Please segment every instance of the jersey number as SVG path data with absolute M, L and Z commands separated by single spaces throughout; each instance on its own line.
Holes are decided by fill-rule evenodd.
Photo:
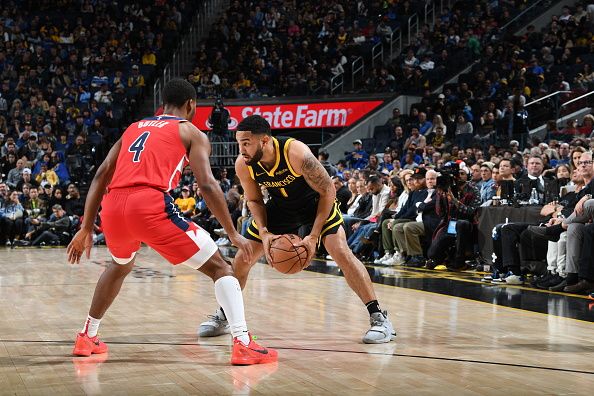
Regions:
M 151 132 L 147 131 L 143 133 L 132 143 L 133 144 L 129 147 L 128 151 L 134 153 L 133 162 L 137 163 L 140 162 L 140 156 L 143 151 L 145 147 L 146 140 L 147 140 Z

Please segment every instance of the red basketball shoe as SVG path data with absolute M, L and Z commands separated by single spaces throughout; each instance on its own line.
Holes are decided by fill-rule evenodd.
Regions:
M 99 340 L 97 336 L 90 337 L 85 333 L 78 333 L 75 343 L 73 354 L 79 356 L 91 356 L 91 354 L 100 354 L 104 353 L 108 351 L 107 345 Z
M 251 334 L 249 334 L 250 342 L 246 347 L 238 338 L 234 338 L 233 343 L 233 347 L 231 361 L 231 365 L 249 365 L 276 362 L 278 359 L 278 354 L 276 350 L 262 347 L 253 340 Z

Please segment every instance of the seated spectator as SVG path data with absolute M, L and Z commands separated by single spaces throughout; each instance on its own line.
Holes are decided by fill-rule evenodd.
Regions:
M 84 214 L 84 209 L 85 201 L 81 198 L 79 190 L 74 184 L 69 184 L 67 190 L 67 194 L 65 198 L 65 209 L 66 213 L 70 216 L 76 216 L 80 217 Z
M 195 198 L 191 196 L 191 192 L 189 186 L 183 186 L 181 190 L 181 197 L 176 198 L 174 202 L 180 210 L 184 217 L 189 218 L 193 216 L 196 207 L 196 203 Z
M 372 195 L 372 207 L 371 214 L 365 218 L 365 222 L 358 222 L 353 225 L 354 231 L 355 231 L 348 240 L 349 246 L 352 250 L 354 254 L 361 254 L 363 249 L 363 243 L 360 237 L 365 237 L 369 239 L 373 231 L 378 227 L 377 223 L 388 202 L 390 192 L 390 188 L 384 184 L 382 182 L 380 178 L 376 176 L 371 176 L 367 183 L 367 189 Z
M 404 132 L 402 126 L 398 125 L 394 127 L 394 134 L 391 139 L 389 146 L 393 149 L 398 150 L 396 151 L 401 152 L 404 150 L 404 146 L 407 140 L 405 136 L 404 137 Z
M 480 199 L 481 205 L 486 203 L 490 201 L 495 194 L 495 181 L 493 177 L 493 164 L 490 162 L 484 162 L 480 167 L 481 181 L 477 187 L 480 193 Z
M 444 130 L 442 126 L 437 126 L 435 129 L 435 134 L 432 138 L 432 142 L 431 144 L 435 150 L 439 150 L 441 152 L 446 151 L 451 145 L 447 140 L 445 134 L 445 128 Z
M 352 169 L 362 169 L 366 167 L 368 161 L 369 155 L 363 148 L 362 140 L 358 139 L 353 142 L 354 150 L 346 155 L 345 160 L 350 164 Z
M 17 191 L 13 190 L 8 194 L 8 198 L 0 209 L 0 240 L 7 241 L 10 245 L 14 244 L 15 240 L 20 240 L 23 235 L 24 225 L 24 209 L 19 200 L 19 195 Z
M 457 116 L 457 121 L 455 129 L 455 143 L 461 148 L 465 149 L 470 146 L 472 141 L 473 135 L 473 126 L 471 122 L 467 118 L 466 114 L 461 114 Z
M 402 264 L 409 259 L 402 247 L 397 244 L 396 233 L 402 231 L 399 227 L 417 218 L 417 203 L 423 202 L 427 196 L 427 191 L 425 181 L 426 170 L 423 168 L 417 168 L 414 173 L 411 171 L 403 171 L 402 176 L 402 180 L 404 180 L 404 191 L 399 198 L 395 214 L 389 219 L 385 219 L 381 225 L 381 234 L 382 246 L 385 252 L 384 256 L 381 260 L 381 264 L 388 265 Z M 404 192 L 408 193 L 403 197 Z
M 357 181 L 357 187 L 360 197 L 358 201 L 358 206 L 349 212 L 347 210 L 347 215 L 343 216 L 343 219 L 345 223 L 345 231 L 348 239 L 359 227 L 360 222 L 370 217 L 373 207 L 372 194 L 368 191 L 367 184 L 365 180 L 362 179 Z
M 350 178 L 347 183 L 347 187 L 351 194 L 349 199 L 346 204 L 346 210 L 342 212 L 342 206 L 341 209 L 341 213 L 344 215 L 348 214 L 352 215 L 357 208 L 361 195 L 359 192 L 358 180 L 354 178 Z
M 25 163 L 22 159 L 18 159 L 14 168 L 9 171 L 6 180 L 6 184 L 8 188 L 15 189 L 17 188 L 17 184 L 23 179 L 23 172 L 25 168 Z
M 534 155 L 529 158 L 527 169 L 528 170 L 527 174 L 519 178 L 515 182 L 515 191 L 529 197 L 530 192 L 535 188 L 539 196 L 539 200 L 542 204 L 544 200 L 545 182 L 543 175 L 544 168 L 542 159 L 540 156 Z M 529 191 L 523 191 L 523 186 L 529 187 Z
M 39 185 L 44 182 L 46 182 L 53 186 L 59 184 L 59 179 L 56 173 L 53 169 L 48 169 L 48 162 L 41 162 L 40 165 L 40 171 L 36 177 L 35 182 Z
M 583 118 L 581 126 L 578 128 L 578 132 L 582 135 L 583 135 L 587 136 L 591 138 L 594 131 L 594 115 L 590 114 L 586 114 Z
M 407 124 L 407 120 L 405 118 L 401 113 L 399 108 L 394 108 L 392 112 L 392 116 L 386 123 L 386 125 L 390 127 L 393 130 L 395 127 L 405 125 Z
M 318 159 L 322 165 L 326 170 L 328 172 L 329 176 L 333 177 L 337 175 L 338 171 L 338 169 L 332 164 L 328 161 L 329 157 L 329 153 L 328 152 L 324 150 L 320 150 L 318 154 Z
M 408 148 L 412 145 L 414 145 L 416 149 L 417 148 L 423 149 L 426 145 L 426 137 L 420 134 L 419 128 L 416 126 L 412 126 L 411 129 L 409 138 L 406 141 L 403 148 L 404 150 L 408 150 Z
M 390 175 L 391 173 L 394 169 L 393 160 L 392 156 L 390 152 L 385 152 L 383 157 L 383 161 L 382 162 L 378 168 L 378 172 L 385 175 Z
M 351 198 L 352 193 L 348 187 L 344 185 L 343 179 L 339 176 L 333 176 L 332 179 L 334 187 L 336 190 L 336 199 L 338 202 L 341 213 L 346 213 L 348 209 L 348 203 Z
M 455 188 L 447 176 L 437 181 L 437 192 L 436 213 L 442 218 L 434 233 L 432 242 L 427 253 L 428 258 L 433 261 L 426 266 L 432 268 L 446 261 L 446 266 L 451 269 L 458 270 L 466 267 L 465 259 L 473 256 L 474 238 L 473 228 L 476 221 L 475 215 L 480 203 L 480 197 L 478 191 L 468 181 L 469 176 L 467 171 L 452 164 L 449 168 L 454 172 Z
M 440 218 L 436 212 L 437 193 L 435 195 L 435 188 L 438 174 L 433 170 L 428 170 L 425 177 L 427 194 L 425 199 L 417 205 L 417 215 L 414 221 L 393 225 L 393 235 L 396 240 L 396 244 L 402 252 L 406 252 L 406 255 L 411 259 L 405 260 L 404 264 L 413 267 L 419 267 L 425 265 L 425 260 L 423 252 L 423 246 L 429 246 L 431 237 L 440 222 Z M 387 261 L 386 264 L 390 265 L 394 261 Z
M 17 183 L 16 188 L 17 191 L 23 191 L 23 186 L 26 185 L 37 187 L 39 186 L 39 184 L 36 180 L 32 178 L 32 172 L 30 168 L 24 168 L 23 171 L 22 175 L 22 179 Z
M 63 246 L 68 244 L 72 236 L 70 230 L 72 222 L 64 209 L 59 205 L 54 205 L 52 208 L 52 214 L 47 221 L 41 223 L 36 230 L 30 237 L 31 240 L 30 245 L 35 246 L 43 246 L 47 245 L 56 246 L 61 245 Z
M 559 237 L 559 241 L 549 240 L 547 250 L 547 274 L 537 279 L 534 283 L 537 288 L 546 290 L 556 287 L 564 282 L 567 275 L 566 270 L 566 256 L 567 232 L 563 232 Z M 559 202 L 554 202 L 544 206 L 540 215 L 547 216 L 551 215 L 551 219 L 553 219 L 564 216 L 570 216 L 573 209 L 578 200 L 577 198 L 580 191 L 584 186 L 584 179 L 576 169 L 571 176 L 574 187 L 574 191 L 567 193 L 560 198 Z M 549 221 L 552 226 L 554 220 Z M 552 207 L 552 216 L 551 212 Z

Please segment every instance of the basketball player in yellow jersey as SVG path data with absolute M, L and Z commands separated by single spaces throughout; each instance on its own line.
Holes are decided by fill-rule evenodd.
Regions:
M 243 290 L 250 270 L 263 253 L 270 263 L 270 242 L 277 235 L 297 232 L 301 225 L 312 225 L 311 232 L 301 243 L 312 257 L 320 240 L 341 269 L 347 282 L 366 306 L 370 315 L 371 327 L 363 337 L 363 343 L 386 343 L 395 338 L 395 332 L 386 311 L 381 311 L 368 272 L 348 247 L 342 219 L 335 200 L 335 189 L 327 172 L 305 144 L 294 139 L 272 137 L 269 123 L 262 116 L 255 115 L 245 118 L 238 126 L 236 136 L 240 153 L 235 164 L 235 169 L 243 187 L 254 221 L 249 225 L 246 237 L 252 246 L 252 260 L 239 250 L 234 260 L 234 272 Z M 204 337 L 229 333 L 228 324 L 224 313 L 220 307 L 210 320 L 201 324 L 198 334 Z M 265 186 L 271 197 L 265 205 L 259 185 Z

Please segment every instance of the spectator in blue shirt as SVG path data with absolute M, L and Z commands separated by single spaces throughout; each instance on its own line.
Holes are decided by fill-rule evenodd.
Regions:
M 494 185 L 495 187 L 495 181 L 492 177 L 492 173 L 493 165 L 491 162 L 484 162 L 481 166 L 480 170 L 481 176 L 481 181 L 476 185 L 480 192 L 480 201 L 482 205 L 489 200 L 494 196 L 496 191 Z
M 366 167 L 368 162 L 368 158 L 369 156 L 367 152 L 363 150 L 362 141 L 358 139 L 353 141 L 354 151 L 346 155 L 346 161 L 350 163 L 351 168 L 356 169 L 362 169 Z
M 427 118 L 426 113 L 422 112 L 420 112 L 418 117 L 419 119 L 419 131 L 421 135 L 425 135 L 427 131 L 429 131 L 432 127 L 433 126 L 432 122 L 428 121 Z

